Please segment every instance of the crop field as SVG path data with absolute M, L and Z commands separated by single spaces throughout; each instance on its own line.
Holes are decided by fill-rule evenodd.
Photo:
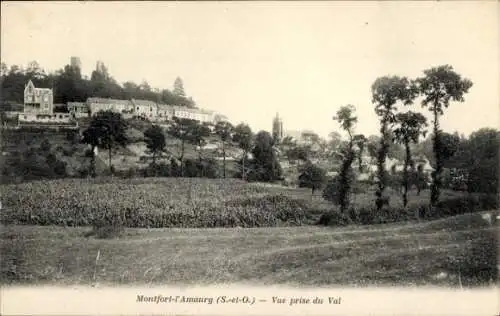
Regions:
M 0 215 L 1 222 L 7 224 L 53 225 L 70 226 L 90 226 L 102 219 L 121 218 L 124 226 L 143 228 L 182 227 L 204 228 L 213 227 L 233 227 L 294 226 L 314 224 L 325 211 L 335 208 L 332 203 L 325 201 L 319 196 L 311 196 L 309 189 L 286 188 L 279 186 L 248 183 L 235 179 L 169 178 L 141 178 L 129 179 L 107 178 L 95 179 L 70 179 L 33 182 L 0 186 L 3 209 Z M 373 192 L 353 195 L 353 205 L 358 206 L 373 206 Z M 426 202 L 429 194 L 425 192 L 418 196 L 410 197 L 411 203 Z M 446 192 L 442 195 L 444 200 L 460 196 L 458 192 Z M 398 204 L 400 199 L 394 196 L 394 204 Z

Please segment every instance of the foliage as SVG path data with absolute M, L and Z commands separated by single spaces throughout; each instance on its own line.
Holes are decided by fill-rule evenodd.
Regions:
M 428 107 L 429 111 L 433 114 L 433 151 L 435 156 L 436 164 L 435 170 L 432 174 L 431 198 L 430 203 L 434 206 L 439 200 L 441 185 L 442 187 L 441 175 L 443 168 L 443 160 L 447 158 L 443 155 L 444 151 L 439 122 L 439 116 L 444 115 L 444 109 L 448 107 L 451 101 L 464 102 L 464 94 L 468 93 L 473 84 L 469 79 L 463 78 L 449 65 L 443 65 L 424 70 L 424 76 L 416 79 L 416 85 L 420 93 L 423 97 L 422 103 L 422 107 Z
M 186 143 L 193 143 L 199 135 L 195 136 L 196 129 L 199 123 L 195 120 L 184 118 L 180 118 L 174 117 L 172 124 L 168 129 L 168 133 L 171 137 L 175 138 L 180 139 L 181 143 L 181 149 L 180 154 L 178 158 L 180 162 L 180 175 L 183 176 L 184 174 L 184 161 L 185 147 Z
M 428 203 L 423 203 L 413 204 L 406 208 L 388 207 L 378 210 L 374 207 L 364 206 L 350 210 L 348 215 L 349 219 L 343 217 L 337 219 L 338 216 L 333 216 L 333 219 L 328 219 L 331 211 L 324 213 L 325 219 L 317 224 L 324 225 L 345 225 L 345 223 L 350 223 L 364 225 L 368 225 L 410 221 L 418 219 L 423 220 L 431 220 L 463 214 L 492 210 L 498 208 L 498 203 L 496 195 L 477 195 L 454 198 L 447 199 L 438 203 L 431 213 Z
M 326 171 L 323 169 L 313 164 L 309 163 L 303 168 L 302 172 L 299 176 L 299 187 L 304 187 L 309 188 L 313 191 L 310 193 L 314 194 L 315 190 L 321 189 L 321 187 L 325 184 L 326 180 Z
M 380 146 L 377 153 L 377 180 L 376 203 L 377 209 L 381 210 L 384 198 L 384 191 L 387 184 L 387 173 L 385 169 L 385 163 L 389 149 L 390 143 L 390 130 L 395 121 L 395 117 L 396 105 L 398 101 L 409 106 L 417 95 L 416 87 L 405 77 L 393 76 L 385 76 L 377 79 L 372 86 L 372 101 L 375 105 L 375 112 L 379 117 L 381 127 L 380 128 L 381 137 L 380 140 Z
M 156 164 L 156 156 L 164 151 L 166 146 L 166 139 L 163 130 L 160 126 L 156 125 L 152 125 L 151 127 L 147 129 L 144 133 L 144 138 L 146 145 L 148 149 L 153 155 L 153 164 Z
M 348 135 L 348 142 L 346 147 L 342 148 L 340 154 L 342 158 L 342 162 L 338 178 L 337 191 L 334 198 L 329 199 L 340 205 L 340 209 L 342 213 L 346 212 L 349 205 L 349 199 L 350 193 L 353 183 L 353 175 L 352 164 L 356 158 L 356 154 L 354 149 L 355 141 L 364 145 L 364 136 L 353 136 L 354 129 L 357 122 L 357 116 L 354 116 L 355 108 L 351 105 L 347 105 L 341 107 L 337 112 L 335 117 L 332 118 L 338 121 L 341 127 Z
M 147 82 L 140 84 L 128 81 L 121 85 L 115 81 L 110 74 L 106 66 L 101 62 L 97 63 L 95 70 L 91 74 L 90 79 L 84 78 L 79 68 L 66 65 L 63 68 L 52 73 L 47 73 L 35 62 L 31 62 L 29 66 L 25 69 L 16 65 L 12 65 L 8 71 L 2 72 L 0 83 L 0 88 L 2 92 L 2 100 L 8 100 L 14 102 L 23 103 L 24 99 L 24 86 L 31 78 L 35 86 L 50 88 L 54 87 L 54 103 L 65 104 L 68 102 L 83 102 L 89 97 L 95 97 L 121 99 L 142 99 L 165 104 L 176 105 L 190 107 L 195 107 L 196 105 L 192 98 L 185 97 L 185 93 L 179 93 L 179 87 L 174 84 L 174 92 L 167 89 L 156 90 L 151 88 Z
M 275 143 L 271 135 L 265 131 L 261 131 L 256 134 L 254 146 L 252 150 L 253 157 L 250 162 L 250 171 L 248 176 L 248 180 L 255 181 L 269 182 L 281 179 L 282 174 L 282 170 L 274 147 Z
M 124 146 L 129 142 L 126 135 L 127 125 L 120 113 L 109 111 L 99 111 L 92 119 L 87 129 L 83 133 L 83 142 L 90 145 L 93 154 L 96 147 L 104 148 L 108 150 L 108 155 L 110 172 L 113 173 L 113 167 L 111 163 L 112 150 L 117 146 Z M 92 156 L 92 165 L 95 165 L 95 153 Z M 91 168 L 95 170 L 95 166 Z M 92 171 L 93 175 L 95 171 Z
M 222 144 L 223 160 L 223 177 L 226 178 L 226 143 L 232 140 L 234 127 L 233 127 L 231 123 L 222 121 L 223 122 L 218 122 L 215 126 L 214 130 L 216 135 L 218 135 L 221 140 Z
M 402 181 L 403 187 L 403 204 L 405 208 L 408 203 L 408 194 L 410 179 L 409 169 L 411 165 L 412 158 L 410 146 L 411 143 L 418 143 L 419 139 L 421 135 L 425 137 L 426 131 L 424 129 L 427 125 L 426 119 L 422 114 L 409 111 L 404 113 L 398 113 L 395 119 L 397 126 L 394 132 L 394 141 L 405 146 L 406 153 L 404 162 L 403 177 Z
M 237 143 L 239 148 L 242 149 L 243 153 L 241 161 L 241 178 L 245 181 L 247 173 L 246 166 L 246 159 L 249 152 L 251 151 L 253 143 L 253 134 L 251 128 L 247 124 L 241 123 L 234 127 L 233 139 L 232 137 L 233 142 Z

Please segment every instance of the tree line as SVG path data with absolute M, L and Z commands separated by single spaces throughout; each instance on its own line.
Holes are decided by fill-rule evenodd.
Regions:
M 385 162 L 391 145 L 395 143 L 404 147 L 404 163 L 402 174 L 396 181 L 401 190 L 404 207 L 408 206 L 408 192 L 415 179 L 412 175 L 421 175 L 421 169 L 417 169 L 412 150 L 428 151 L 431 144 L 433 171 L 431 175 L 431 185 L 430 206 L 434 208 L 439 201 L 441 189 L 445 187 L 466 190 L 470 192 L 498 192 L 498 142 L 500 135 L 496 129 L 484 128 L 473 133 L 468 139 L 457 134 L 449 134 L 442 131 L 438 122 L 451 101 L 464 102 L 464 96 L 473 85 L 469 79 L 463 78 L 449 65 L 444 65 L 425 70 L 423 76 L 412 80 L 405 77 L 393 76 L 386 76 L 376 79 L 372 86 L 372 93 L 375 112 L 380 121 L 380 136 L 377 144 L 369 150 L 376 156 L 377 170 L 374 180 L 376 187 L 375 207 L 379 211 L 390 203 L 386 190 L 395 174 L 395 170 L 387 171 Z M 355 180 L 353 164 L 358 159 L 360 169 L 362 154 L 367 144 L 367 138 L 354 132 L 357 119 L 354 105 L 341 106 L 334 118 L 349 137 L 337 153 L 341 161 L 338 177 L 330 181 L 324 191 L 324 196 L 340 206 L 341 212 L 345 213 L 349 207 L 349 197 Z M 433 116 L 431 137 L 419 145 L 420 138 L 426 136 L 428 124 L 425 116 L 409 109 L 419 97 L 422 108 L 427 108 Z M 308 186 L 317 187 L 325 180 L 324 173 L 310 164 L 308 170 L 302 174 Z M 451 183 L 458 179 L 460 183 Z
M 9 104 L 24 104 L 24 87 L 28 81 L 32 80 L 35 86 L 53 89 L 55 104 L 67 104 L 67 102 L 84 102 L 90 97 L 94 97 L 118 99 L 142 99 L 164 104 L 195 107 L 197 103 L 190 97 L 186 96 L 182 79 L 177 76 L 172 89 L 154 89 L 145 81 L 139 84 L 129 81 L 120 84 L 112 77 L 104 63 L 98 62 L 90 77 L 83 76 L 79 67 L 67 65 L 54 72 L 47 73 L 36 61 L 31 61 L 26 68 L 18 65 L 11 65 L 10 69 L 5 63 L 1 63 L 0 72 L 1 100 L 3 110 L 12 110 Z

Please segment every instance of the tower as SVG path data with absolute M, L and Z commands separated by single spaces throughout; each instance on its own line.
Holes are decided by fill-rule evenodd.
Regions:
M 274 140 L 279 143 L 282 140 L 283 136 L 283 123 L 277 112 L 276 115 L 273 121 L 272 131 L 272 135 Z
M 73 56 L 70 59 L 70 66 L 73 68 L 80 68 L 81 70 L 81 62 L 79 57 Z

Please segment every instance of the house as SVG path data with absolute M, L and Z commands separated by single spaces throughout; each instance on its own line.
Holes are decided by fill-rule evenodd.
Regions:
M 157 105 L 154 101 L 136 99 L 132 99 L 131 102 L 133 106 L 134 115 L 140 117 L 145 118 L 152 119 L 157 117 Z
M 174 106 L 174 117 L 190 119 L 205 123 L 213 123 L 214 112 L 212 111 L 198 109 L 194 108 L 190 108 L 182 106 Z
M 54 106 L 53 103 L 53 93 L 52 89 L 44 88 L 36 88 L 30 79 L 28 83 L 25 87 L 24 94 L 24 113 L 29 114 L 52 114 Z
M 161 104 L 157 104 L 157 119 L 163 121 L 167 121 L 172 120 L 172 119 L 174 116 L 174 107 L 170 105 Z
M 68 110 L 70 114 L 72 114 L 74 118 L 88 117 L 89 115 L 89 109 L 86 103 L 84 102 L 68 102 L 67 105 Z
M 133 115 L 134 109 L 132 102 L 128 100 L 122 100 L 106 98 L 98 98 L 92 97 L 87 99 L 86 103 L 90 112 L 91 116 L 94 116 L 96 112 L 103 111 L 111 111 L 115 112 L 120 113 L 125 117 L 130 117 Z

